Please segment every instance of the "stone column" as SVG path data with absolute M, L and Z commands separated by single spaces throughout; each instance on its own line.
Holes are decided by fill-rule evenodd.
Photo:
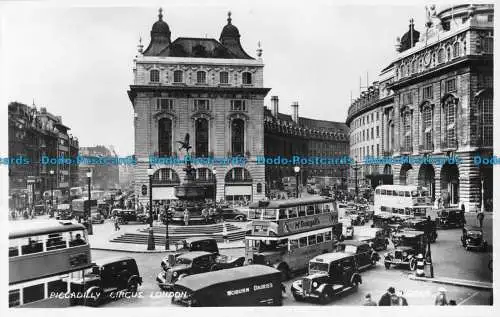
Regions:
M 462 153 L 457 153 L 457 155 L 462 161 L 459 165 L 459 207 L 464 204 L 466 212 L 475 212 L 479 205 L 481 197 L 481 187 L 480 170 L 478 166 L 474 165 L 473 160 L 474 152 L 466 152 Z

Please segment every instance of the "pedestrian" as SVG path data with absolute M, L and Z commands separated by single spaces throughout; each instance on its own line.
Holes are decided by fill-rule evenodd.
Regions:
M 391 298 L 394 294 L 395 296 L 395 291 L 394 287 L 389 287 L 386 293 L 383 295 L 382 296 L 379 301 L 378 306 L 391 306 Z
M 446 298 L 446 290 L 444 287 L 440 287 L 438 290 L 439 293 L 437 295 L 435 299 L 435 305 L 438 306 L 443 306 L 448 305 L 448 302 Z
M 184 211 L 184 222 L 187 227 L 189 224 L 189 212 L 187 208 Z
M 117 214 L 115 217 L 114 225 L 115 231 L 119 231 L 120 230 L 119 221 L 119 217 Z
M 408 306 L 408 303 L 405 297 L 404 296 L 404 292 L 401 290 L 399 290 L 398 293 L 398 305 L 401 306 Z
M 373 301 L 370 293 L 367 293 L 365 296 L 365 303 L 364 301 L 363 306 L 377 306 L 377 303 L 374 301 Z
M 481 229 L 483 226 L 484 214 L 482 210 L 480 210 L 477 215 L 478 222 Z

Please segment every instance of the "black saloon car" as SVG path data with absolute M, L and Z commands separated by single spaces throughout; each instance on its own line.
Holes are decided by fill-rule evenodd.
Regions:
M 482 228 L 475 226 L 465 226 L 463 230 L 461 238 L 462 245 L 468 250 L 478 250 L 487 251 L 487 243 L 484 239 L 483 231 Z
M 417 260 L 417 256 L 420 254 L 424 255 L 425 249 L 425 245 L 424 232 L 412 230 L 408 231 L 402 231 L 393 235 L 393 242 L 396 248 L 391 252 L 384 253 L 384 264 L 387 270 L 393 265 L 397 267 L 406 266 L 411 270 L 416 270 Z
M 77 295 L 82 294 L 86 295 L 85 299 L 77 298 L 73 299 L 73 304 L 82 304 L 92 306 L 97 306 L 111 299 L 118 299 L 122 293 L 136 293 L 139 285 L 142 285 L 142 278 L 139 273 L 136 261 L 130 257 L 124 256 L 97 260 L 93 267 L 85 271 L 83 278 L 71 279 L 71 291 Z
M 459 228 L 465 226 L 465 216 L 464 212 L 460 209 L 440 209 L 437 213 L 438 216 L 437 221 L 437 225 L 441 228 Z
M 296 301 L 303 301 L 309 299 L 317 300 L 321 304 L 327 304 L 334 298 L 354 289 L 355 291 L 362 281 L 354 256 L 351 254 L 340 252 L 326 253 L 315 257 L 309 261 L 309 274 L 303 278 L 293 282 L 291 286 L 291 293 Z
M 225 221 L 237 221 L 242 222 L 247 220 L 247 215 L 244 213 L 232 208 L 221 208 L 216 210 L 215 217 L 219 217 L 223 219 Z
M 337 252 L 342 252 L 354 255 L 357 265 L 360 270 L 376 265 L 380 258 L 379 254 L 372 249 L 368 243 L 354 240 L 350 241 L 346 241 L 342 242 L 337 245 Z

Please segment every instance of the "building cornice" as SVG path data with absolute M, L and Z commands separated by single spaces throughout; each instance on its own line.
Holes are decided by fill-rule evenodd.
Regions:
M 371 110 L 375 109 L 379 107 L 393 102 L 394 100 L 394 95 L 391 95 L 384 98 L 380 99 L 379 99 L 370 104 L 366 105 L 360 109 L 350 114 L 348 114 L 348 116 L 346 120 L 346 125 L 347 123 L 348 127 L 354 118 Z

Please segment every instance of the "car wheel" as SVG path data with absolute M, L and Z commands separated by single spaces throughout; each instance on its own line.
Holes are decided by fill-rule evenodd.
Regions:
M 374 267 L 375 266 L 377 262 L 375 258 L 376 257 L 372 257 L 371 259 L 371 263 Z
M 359 280 L 356 278 L 354 278 L 351 284 L 352 289 L 357 290 L 359 284 Z
M 384 264 L 386 269 L 390 269 L 391 264 L 386 262 Z
M 236 218 L 235 216 L 235 220 L 241 222 L 245 221 L 243 220 L 245 219 L 241 216 L 237 216 Z
M 137 293 L 138 287 L 138 283 L 134 281 L 133 281 L 128 285 L 127 289 L 130 293 L 135 294 Z
M 88 306 L 95 307 L 99 306 L 102 302 L 103 297 L 102 296 L 102 290 L 99 288 L 97 288 L 88 293 L 90 294 L 89 295 L 87 299 L 84 299 L 84 303 Z
M 332 298 L 332 295 L 330 291 L 329 291 L 326 290 L 321 293 L 319 298 L 319 302 L 321 305 L 325 305 L 331 302 Z
M 345 240 L 345 239 L 344 235 L 340 235 L 339 237 L 339 241 L 341 242 Z

